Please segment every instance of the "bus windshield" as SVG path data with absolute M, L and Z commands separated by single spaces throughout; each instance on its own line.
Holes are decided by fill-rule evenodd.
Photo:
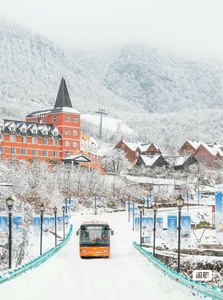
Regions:
M 80 245 L 83 246 L 106 246 L 110 244 L 110 239 L 109 230 L 110 230 L 109 226 L 105 225 L 82 225 L 80 229 Z

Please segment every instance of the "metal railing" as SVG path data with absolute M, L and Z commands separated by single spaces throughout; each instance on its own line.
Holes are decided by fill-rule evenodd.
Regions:
M 198 282 L 178 273 L 167 266 L 156 258 L 149 252 L 145 250 L 145 249 L 135 242 L 133 242 L 133 246 L 137 249 L 145 256 L 158 268 L 166 275 L 176 281 L 190 289 L 192 291 L 202 295 L 210 298 L 213 300 L 222 300 L 223 298 L 223 289 L 220 289 L 215 286 L 212 286 L 208 284 L 203 284 L 200 282 Z
M 27 271 L 40 265 L 47 260 L 56 253 L 67 243 L 71 236 L 73 230 L 73 226 L 71 224 L 70 227 L 69 232 L 66 237 L 61 243 L 54 247 L 49 250 L 41 255 L 37 257 L 31 261 L 14 269 L 14 270 L 3 272 L 2 276 L 1 274 L 0 277 L 0 284 L 1 284 L 14 278 L 15 278 L 20 275 Z

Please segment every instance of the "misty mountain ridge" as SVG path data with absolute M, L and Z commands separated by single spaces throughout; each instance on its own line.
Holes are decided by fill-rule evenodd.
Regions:
M 100 108 L 106 109 L 110 117 L 121 119 L 129 125 L 135 132 L 135 136 L 144 141 L 153 141 L 160 147 L 173 148 L 187 138 L 202 140 L 213 140 L 222 141 L 222 66 L 199 61 L 192 61 L 157 49 L 135 44 L 105 52 L 82 52 L 63 48 L 50 40 L 35 33 L 10 25 L 2 24 L 0 31 L 0 65 L 1 73 L 0 84 L 1 116 L 5 118 L 24 119 L 25 115 L 35 110 L 51 108 L 54 104 L 62 76 L 66 80 L 73 107 L 84 114 L 93 114 Z M 117 133 L 112 142 L 117 142 L 121 135 Z M 90 133 L 94 134 L 95 130 L 93 126 Z M 109 141 L 109 133 L 105 136 Z

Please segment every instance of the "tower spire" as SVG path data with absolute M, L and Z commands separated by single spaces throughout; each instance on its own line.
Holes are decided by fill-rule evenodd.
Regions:
M 62 77 L 61 81 L 57 96 L 56 101 L 54 107 L 54 108 L 63 107 L 68 107 L 72 108 L 72 106 L 70 98 L 67 87 L 64 77 L 63 79 Z

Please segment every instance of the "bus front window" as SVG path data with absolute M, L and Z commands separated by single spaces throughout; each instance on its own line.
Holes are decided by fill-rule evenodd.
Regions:
M 84 230 L 81 230 L 80 237 L 80 244 L 83 245 L 87 246 L 96 245 L 109 245 L 110 242 L 109 237 L 109 231 L 101 227 L 103 226 L 87 226 L 89 227 Z

